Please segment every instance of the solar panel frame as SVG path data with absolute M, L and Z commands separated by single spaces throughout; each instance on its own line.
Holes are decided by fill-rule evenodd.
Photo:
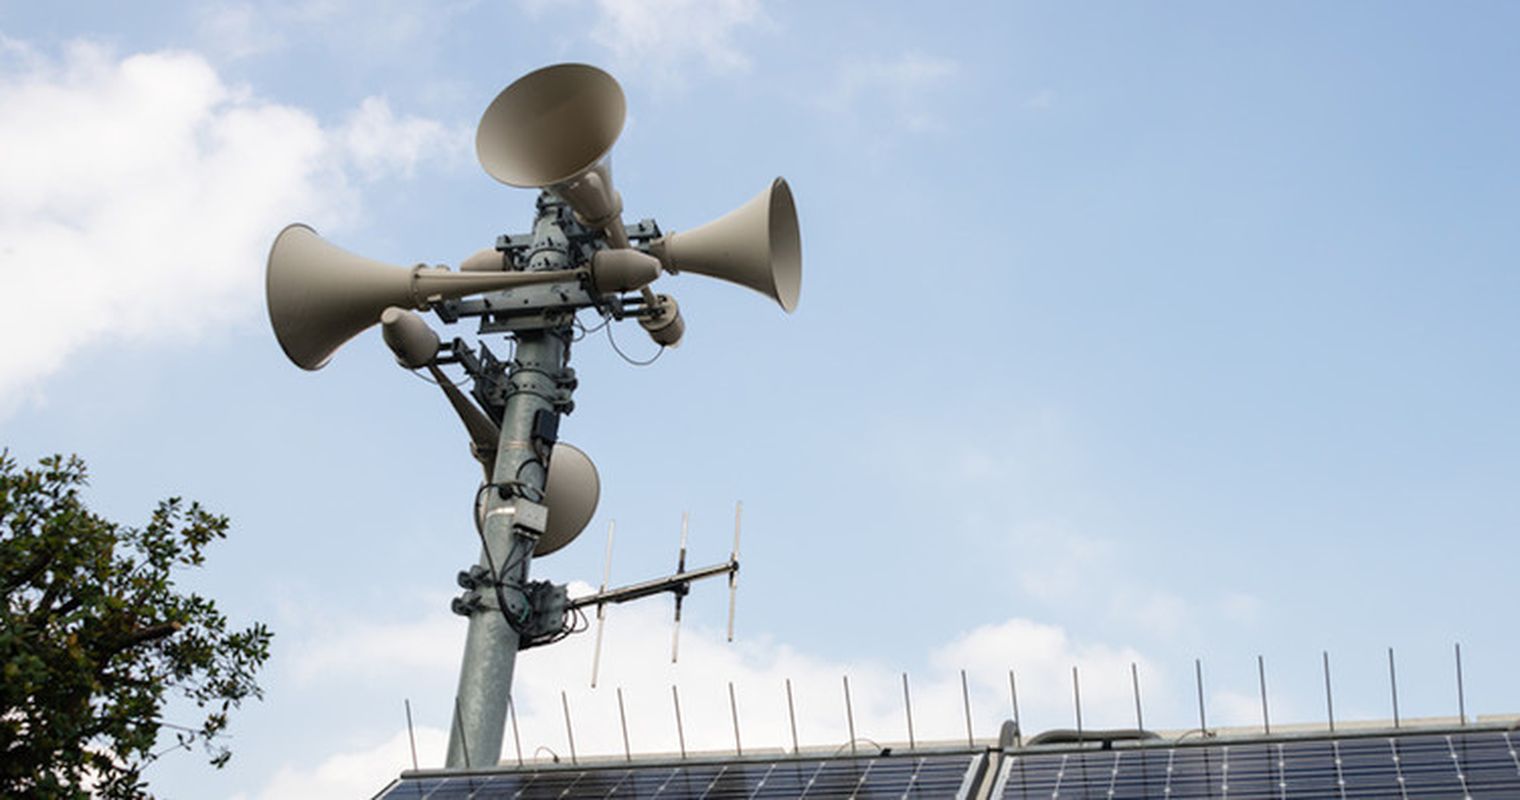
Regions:
M 1108 749 L 1066 745 L 1016 749 L 1000 753 L 990 792 L 990 798 L 1170 798 L 1341 798 L 1491 798 L 1520 796 L 1520 735 L 1506 726 L 1471 726 L 1446 729 L 1392 729 L 1268 737 L 1244 737 L 1222 740 L 1115 742 Z
M 988 751 L 963 749 L 947 751 L 919 751 L 871 756 L 748 758 L 568 765 L 462 771 L 409 771 L 375 795 L 375 800 L 480 800 L 558 798 L 692 798 L 761 800 L 765 798 L 892 798 L 908 800 L 969 796 L 987 770 Z

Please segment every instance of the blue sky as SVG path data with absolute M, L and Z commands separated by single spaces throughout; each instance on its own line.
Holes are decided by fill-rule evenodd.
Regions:
M 794 316 L 743 289 L 689 274 L 660 280 L 688 321 L 686 342 L 646 369 L 624 364 L 600 336 L 576 345 L 577 408 L 560 430 L 600 466 L 603 503 L 582 541 L 533 565 L 536 577 L 596 582 L 608 520 L 618 520 L 614 582 L 643 579 L 672 567 L 681 511 L 692 512 L 694 563 L 725 558 L 734 501 L 746 504 L 738 645 L 720 644 L 726 597 L 717 584 L 694 592 L 680 667 L 665 665 L 669 607 L 660 600 L 612 611 L 602 689 L 589 690 L 589 636 L 523 657 L 517 677 L 525 746 L 565 750 L 558 692 L 569 691 L 581 750 L 618 751 L 609 687 L 625 686 L 637 750 L 674 749 L 667 685 L 679 682 L 697 741 L 728 745 L 726 681 L 736 682 L 747 745 L 783 744 L 782 679 L 797 685 L 804 745 L 845 741 L 838 676 L 850 673 L 863 736 L 904 739 L 894 680 L 909 671 L 927 736 L 959 735 L 958 670 L 968 669 L 979 736 L 1007 714 L 1006 669 L 1018 668 L 1028 728 L 1068 726 L 1070 666 L 1081 665 L 1087 724 L 1129 723 L 1128 663 L 1140 664 L 1149 724 L 1190 728 L 1193 658 L 1204 659 L 1211 724 L 1257 721 L 1255 656 L 1266 655 L 1275 721 L 1321 719 L 1320 651 L 1332 652 L 1338 718 L 1387 718 L 1386 647 L 1398 648 L 1404 715 L 1453 713 L 1452 643 L 1463 642 L 1470 710 L 1520 710 L 1508 667 L 1520 654 L 1507 626 L 1520 520 L 1520 314 L 1520 92 L 1512 4 L 833 4 L 667 0 L 407 4 L 329 3 L 0 5 L 0 327 L 0 442 L 24 462 L 60 450 L 89 460 L 97 508 L 139 522 L 159 497 L 184 494 L 232 516 L 235 530 L 190 585 L 214 593 L 235 619 L 268 621 L 277 634 L 265 699 L 234 720 L 233 765 L 214 773 L 192 754 L 166 757 L 150 776 L 168 796 L 299 796 L 376 790 L 406 763 L 402 698 L 413 701 L 425 761 L 440 762 L 464 624 L 446 611 L 455 571 L 476 558 L 468 510 L 479 477 L 462 432 L 435 389 L 397 369 L 373 331 L 311 375 L 285 362 L 262 311 L 267 246 L 284 223 L 305 220 L 342 247 L 389 263 L 455 263 L 503 233 L 528 230 L 534 195 L 493 182 L 473 159 L 474 124 L 495 93 L 522 73 L 560 60 L 597 63 L 623 82 L 631 116 L 611 159 L 629 217 L 687 230 L 725 213 L 783 174 L 796 193 L 804 240 L 804 291 Z M 633 356 L 653 352 L 636 326 L 614 331 Z

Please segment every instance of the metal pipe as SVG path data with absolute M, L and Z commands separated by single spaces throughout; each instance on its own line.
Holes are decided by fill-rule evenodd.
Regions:
M 1195 659 L 1195 672 L 1200 725 L 1200 733 L 1207 737 L 1207 727 L 1206 723 L 1203 678 L 1201 666 L 1201 659 Z
M 522 767 L 524 762 L 521 745 L 517 716 L 515 712 L 515 702 L 509 696 L 509 715 L 513 736 L 517 766 Z
M 631 761 L 631 748 L 630 748 L 623 695 L 621 687 L 618 687 L 616 691 L 620 720 L 621 729 L 625 753 L 625 761 Z
M 1016 727 L 1020 731 L 1018 738 L 1021 744 L 1022 736 L 1022 723 L 1021 725 L 1016 685 L 1015 672 L 1010 668 L 1008 673 L 1009 677 L 1010 694 L 1012 707 L 1013 721 Z
M 678 693 L 676 685 L 672 685 L 672 693 L 681 757 L 684 761 L 687 755 L 684 736 L 684 730 Z
M 407 729 L 410 746 L 411 758 L 414 770 L 419 769 L 418 760 L 416 750 L 413 722 L 409 699 L 404 700 L 407 724 Z
M 968 746 L 975 747 L 974 741 L 969 692 L 966 672 L 963 668 L 960 672 L 963 694 L 963 701 L 965 712 L 966 727 Z
M 563 387 L 556 386 L 550 376 L 560 373 L 569 359 L 569 330 L 520 331 L 515 334 L 515 355 L 507 375 L 508 385 L 532 390 L 508 392 L 492 478 L 494 485 L 515 487 L 507 499 L 498 492 L 488 492 L 481 534 L 483 540 L 480 565 L 494 571 L 493 579 L 501 583 L 502 596 L 510 598 L 527 584 L 535 537 L 518 531 L 518 498 L 525 494 L 535 501 L 541 499 L 548 468 L 547 457 L 540 459 L 534 439 L 534 422 L 539 412 L 562 413 L 549 398 Z M 452 725 L 446 760 L 447 767 L 463 767 L 470 761 L 465 742 L 479 765 L 499 762 L 520 635 L 507 620 L 507 612 L 492 601 L 470 615 L 455 705 L 456 725 Z M 567 238 L 557 222 L 559 204 L 540 198 L 533 236 L 534 253 L 526 271 L 537 272 L 567 268 L 570 262 L 563 245 Z
M 1463 673 L 1460 643 L 1455 643 L 1455 657 L 1458 701 L 1459 703 L 1459 724 L 1465 727 L 1467 723 L 1465 711 L 1465 698 L 1463 682 Z
M 567 737 L 572 764 L 578 764 L 569 707 L 566 692 L 562 690 L 562 703 L 567 733 Z
M 737 713 L 736 697 L 733 682 L 728 682 L 728 688 L 735 741 L 736 756 L 743 757 L 742 748 L 740 740 L 740 728 Z
M 1333 703 L 1333 699 L 1328 651 L 1322 651 L 1323 669 L 1327 708 L 1327 719 L 1329 731 L 1333 733 L 1335 729 L 1334 724 Z
M 849 738 L 849 745 L 852 757 L 857 755 L 856 738 L 853 717 L 853 712 L 850 692 L 849 688 L 848 675 L 842 676 L 846 713 L 847 711 L 847 726 Z
M 1073 689 L 1074 705 L 1076 725 L 1076 729 L 1080 738 L 1082 730 L 1082 721 L 1079 678 L 1078 667 L 1072 666 Z
M 792 689 L 790 678 L 785 680 L 790 728 L 793 745 L 793 755 L 799 754 L 800 750 L 798 740 Z
M 1258 654 L 1258 666 L 1260 690 L 1263 720 L 1264 734 L 1269 736 L 1271 732 L 1268 709 L 1268 699 L 1264 665 L 1264 657 Z
M 905 671 L 902 675 L 903 691 L 909 746 L 910 750 L 916 749 L 916 741 L 915 741 L 908 674 Z

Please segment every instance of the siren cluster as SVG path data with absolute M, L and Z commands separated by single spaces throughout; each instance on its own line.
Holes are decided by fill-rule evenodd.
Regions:
M 569 205 L 580 225 L 599 234 L 600 241 L 588 262 L 571 271 L 528 271 L 504 256 L 501 244 L 464 259 L 457 274 L 441 267 L 398 267 L 358 256 L 325 241 L 308 225 L 292 224 L 277 237 L 268 259 L 267 284 L 268 309 L 276 337 L 290 360 L 306 370 L 320 369 L 343 344 L 378 321 L 387 306 L 424 310 L 446 300 L 530 285 L 571 280 L 588 283 L 601 296 L 644 289 L 663 272 L 702 274 L 746 286 L 769 296 L 790 313 L 798 303 L 801 279 L 800 237 L 792 194 L 781 177 L 744 205 L 716 221 L 687 232 L 649 236 L 634 250 L 622 219 L 622 198 L 613 185 L 608 154 L 621 131 L 626 111 L 623 93 L 611 75 L 586 64 L 561 64 L 533 72 L 509 86 L 490 104 L 477 129 L 478 160 L 489 175 L 507 185 L 545 190 Z M 664 329 L 648 322 L 679 317 L 667 295 L 641 316 L 652 333 Z M 663 344 L 674 344 L 679 338 L 655 336 Z
M 449 766 L 493 762 L 499 753 L 516 651 L 568 634 L 582 601 L 568 600 L 563 586 L 527 579 L 530 560 L 562 549 L 579 535 L 596 510 L 601 480 L 586 454 L 558 439 L 559 420 L 572 410 L 577 377 L 568 362 L 578 313 L 594 312 L 610 323 L 633 319 L 661 347 L 678 345 L 687 328 L 675 298 L 651 288 L 664 274 L 695 273 L 742 285 L 768 296 L 789 313 L 797 306 L 801 281 L 800 235 L 791 190 L 781 177 L 731 213 L 692 230 L 666 233 L 653 219 L 625 222 L 622 197 L 614 185 L 609 155 L 626 121 L 626 100 L 618 83 L 602 70 L 584 64 L 561 64 L 534 71 L 511 84 L 490 103 L 477 128 L 476 151 L 484 171 L 502 184 L 540 191 L 532 232 L 497 236 L 494 245 L 464 259 L 455 271 L 438 265 L 395 266 L 356 255 L 321 238 L 309 225 L 292 224 L 278 234 L 268 257 L 266 287 L 270 324 L 290 361 L 307 371 L 323 368 L 346 342 L 377 324 L 399 365 L 430 374 L 459 418 L 486 477 L 476 496 L 476 526 L 482 550 L 479 562 L 458 575 L 464 592 L 453 605 L 470 623 L 448 754 Z M 440 337 L 418 313 L 428 310 L 446 325 L 476 318 L 478 337 L 500 333 L 512 341 L 511 357 L 499 360 L 485 342 Z M 642 585 L 682 596 L 691 580 L 710 576 L 682 570 L 673 577 Z M 442 370 L 452 364 L 469 377 L 468 395 Z M 735 578 L 737 550 L 728 563 L 710 572 Z M 599 593 L 598 607 L 628 597 L 612 590 Z

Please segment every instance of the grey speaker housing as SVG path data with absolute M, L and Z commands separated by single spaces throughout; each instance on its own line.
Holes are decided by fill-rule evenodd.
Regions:
M 476 147 L 479 160 L 486 172 L 502 183 L 523 188 L 544 188 L 571 181 L 599 163 L 616 142 L 626 118 L 626 102 L 620 86 L 610 74 L 587 64 L 567 63 L 542 68 L 520 78 L 500 93 L 489 106 L 478 125 Z
M 692 230 L 669 234 L 651 243 L 649 249 L 671 273 L 688 272 L 706 275 L 745 286 L 773 298 L 789 314 L 795 309 L 799 299 L 801 282 L 801 251 L 800 232 L 792 194 L 786 180 L 778 176 L 771 185 L 743 205 L 718 219 Z
M 416 313 L 396 306 L 391 306 L 382 311 L 380 318 L 383 339 L 402 366 L 408 369 L 418 369 L 433 363 L 440 348 L 440 341 L 436 332 Z

